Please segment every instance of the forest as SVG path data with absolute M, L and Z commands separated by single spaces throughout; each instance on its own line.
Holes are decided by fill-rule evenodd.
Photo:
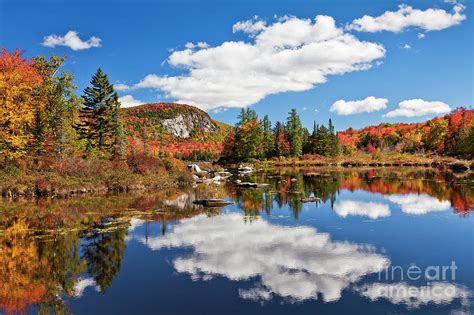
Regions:
M 311 131 L 303 127 L 296 109 L 291 109 L 286 121 L 272 124 L 266 114 L 261 120 L 255 111 L 248 108 L 242 110 L 234 127 L 211 120 L 207 114 L 192 106 L 176 104 L 152 104 L 122 110 L 118 95 L 106 74 L 99 67 L 81 95 L 77 95 L 73 74 L 63 70 L 65 58 L 56 56 L 25 58 L 19 49 L 12 52 L 2 49 L 0 59 L 0 167 L 1 191 L 3 195 L 24 194 L 29 190 L 42 194 L 60 193 L 60 186 L 65 194 L 71 191 L 126 190 L 147 187 L 159 187 L 171 183 L 190 181 L 184 160 L 203 160 L 223 163 L 248 162 L 289 159 L 312 160 L 360 155 L 370 160 L 380 159 L 383 154 L 414 154 L 424 156 L 448 156 L 471 160 L 474 150 L 474 124 L 471 109 L 459 108 L 448 114 L 422 123 L 402 124 L 382 124 L 357 130 L 349 129 L 337 133 L 331 119 L 327 125 L 315 123 Z M 168 133 L 159 122 L 178 114 L 192 113 L 197 124 L 203 121 L 210 126 L 205 133 L 199 126 L 191 131 L 189 137 L 181 137 Z

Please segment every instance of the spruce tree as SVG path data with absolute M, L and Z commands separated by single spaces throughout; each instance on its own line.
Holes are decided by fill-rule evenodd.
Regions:
M 115 93 L 113 98 L 112 111 L 110 125 L 110 129 L 112 140 L 110 147 L 110 151 L 114 159 L 119 159 L 123 157 L 125 144 L 124 137 L 124 132 L 121 114 L 120 103 L 118 99 L 118 95 Z
M 303 142 L 303 130 L 300 119 L 294 107 L 289 113 L 289 117 L 287 119 L 287 124 L 288 136 L 290 143 L 290 152 L 291 156 L 298 157 L 302 156 Z
M 78 127 L 81 139 L 86 139 L 88 148 L 96 147 L 100 150 L 109 147 L 113 137 L 113 132 L 112 128 L 115 110 L 117 103 L 117 95 L 106 74 L 99 68 L 90 81 L 91 85 L 84 90 L 83 101 L 83 105 L 79 114 L 81 121 Z
M 270 121 L 268 115 L 265 115 L 262 122 L 263 128 L 263 140 L 264 154 L 266 158 L 270 158 L 273 155 L 275 143 Z

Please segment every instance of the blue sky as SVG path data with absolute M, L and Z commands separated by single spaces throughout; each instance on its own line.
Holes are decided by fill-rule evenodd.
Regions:
M 23 1 L 0 0 L 0 46 L 12 50 L 18 47 L 28 56 L 56 54 L 69 56 L 65 68 L 73 72 L 80 94 L 99 65 L 106 72 L 113 83 L 128 85 L 119 94 L 145 103 L 178 100 L 194 102 L 208 111 L 213 118 L 233 124 L 241 106 L 250 106 L 261 116 L 268 113 L 272 122 L 285 119 L 290 108 L 296 107 L 305 126 L 311 127 L 313 120 L 324 124 L 331 117 L 338 130 L 350 127 L 358 128 L 381 122 L 405 122 L 422 121 L 459 106 L 471 107 L 473 102 L 473 27 L 471 1 L 352 1 L 303 1 L 299 0 L 247 1 Z M 303 39 L 298 37 L 304 29 L 283 30 L 284 40 L 296 41 L 296 45 L 271 46 L 276 40 L 271 28 L 279 23 L 283 27 L 291 22 L 313 32 Z M 71 31 L 77 31 L 83 49 L 75 50 L 80 46 L 64 46 L 64 36 Z M 186 43 L 206 42 L 206 47 L 186 49 Z M 154 74 L 157 80 L 139 85 L 148 74 Z M 342 99 L 341 110 L 330 111 L 332 104 Z M 372 16 L 375 20 L 356 21 L 365 15 Z M 225 43 L 244 43 L 234 49 Z M 366 70 L 354 70 L 362 61 Z M 204 75 L 190 75 L 190 70 L 199 72 Z M 412 8 L 407 10 L 399 7 L 402 3 Z M 235 28 L 238 21 L 249 23 Z M 323 47 L 336 47 L 343 42 L 343 49 Z M 217 54 L 216 47 L 227 54 Z M 338 64 L 331 63 L 334 55 Z M 266 38 L 266 44 L 257 45 Z M 298 54 L 305 48 L 307 54 Z M 329 17 L 316 19 L 318 15 Z M 177 77 L 182 83 L 174 83 Z

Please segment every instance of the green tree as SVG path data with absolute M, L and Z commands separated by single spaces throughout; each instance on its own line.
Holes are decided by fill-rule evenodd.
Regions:
M 242 110 L 235 128 L 234 151 L 234 157 L 239 160 L 257 159 L 262 157 L 262 145 L 263 133 L 261 124 L 255 111 L 249 109 L 245 110 Z
M 76 87 L 73 83 L 73 76 L 69 73 L 65 71 L 60 72 L 61 68 L 65 61 L 65 57 L 59 57 L 52 54 L 48 60 L 45 56 L 34 57 L 34 64 L 43 78 L 44 84 L 42 85 L 40 93 L 46 102 L 43 113 L 38 113 L 36 118 L 42 118 L 44 128 L 42 137 L 47 137 L 52 140 L 52 148 L 57 157 L 61 157 L 73 150 L 76 145 L 77 135 L 73 127 L 77 117 L 78 109 L 81 103 L 80 98 L 75 95 L 74 91 Z M 39 135 L 39 125 L 35 126 L 37 135 Z
M 290 142 L 290 155 L 295 157 L 299 157 L 302 155 L 303 143 L 303 130 L 300 119 L 294 107 L 289 113 L 289 117 L 287 118 L 287 122 L 288 138 Z
M 81 122 L 78 126 L 80 134 L 80 138 L 86 140 L 89 149 L 95 147 L 100 150 L 110 148 L 114 138 L 114 134 L 118 130 L 113 128 L 114 114 L 117 119 L 116 113 L 118 98 L 113 86 L 110 82 L 106 74 L 99 68 L 90 81 L 91 85 L 84 90 L 83 101 L 83 105 L 80 110 L 80 116 Z M 118 128 L 118 123 L 114 128 Z
M 265 115 L 262 122 L 263 132 L 263 141 L 264 155 L 266 158 L 270 158 L 274 153 L 275 141 L 274 135 L 273 135 L 271 123 L 268 117 L 268 115 Z
M 340 151 L 339 142 L 333 126 L 332 121 L 333 120 L 329 119 L 329 127 L 326 144 L 326 149 L 325 151 L 327 156 L 331 156 L 333 157 L 338 155 Z

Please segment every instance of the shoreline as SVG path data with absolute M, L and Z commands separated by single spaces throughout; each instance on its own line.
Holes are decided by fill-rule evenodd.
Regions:
M 90 178 L 62 177 L 60 182 L 43 186 L 36 176 L 26 178 L 16 183 L 4 185 L 0 184 L 0 198 L 4 200 L 51 198 L 63 199 L 84 196 L 137 192 L 150 192 L 192 185 L 191 172 L 179 176 L 175 174 L 139 176 L 122 183 L 118 182 L 109 183 L 105 181 L 93 182 Z M 307 168 L 326 168 L 336 170 L 375 168 L 420 167 L 429 168 L 443 172 L 449 172 L 463 177 L 472 174 L 473 161 L 461 160 L 450 158 L 438 158 L 432 159 L 424 158 L 424 160 L 410 161 L 406 160 L 400 161 L 383 161 L 379 160 L 369 161 L 364 161 L 353 159 L 335 159 L 301 160 L 293 159 L 262 161 L 256 161 L 252 163 L 228 163 L 224 164 L 218 163 L 212 164 L 208 162 L 195 162 L 209 168 L 224 167 L 235 170 L 239 164 L 252 165 L 255 170 L 268 170 L 274 168 L 296 167 Z M 61 181 L 74 183 L 63 185 Z

